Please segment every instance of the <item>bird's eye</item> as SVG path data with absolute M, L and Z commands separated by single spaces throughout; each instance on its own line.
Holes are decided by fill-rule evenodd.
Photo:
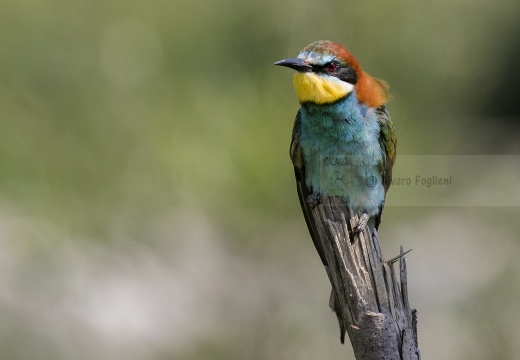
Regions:
M 325 66 L 328 71 L 333 71 L 337 68 L 337 64 L 334 62 L 330 62 L 325 65 L 327 66 Z

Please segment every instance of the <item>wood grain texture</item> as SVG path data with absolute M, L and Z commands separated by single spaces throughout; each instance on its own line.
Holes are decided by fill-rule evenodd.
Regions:
M 320 246 L 323 252 L 326 271 L 332 286 L 330 305 L 339 320 L 341 342 L 348 335 L 357 360 L 395 359 L 400 360 L 420 360 L 417 337 L 417 322 L 416 311 L 411 309 L 408 299 L 406 260 L 402 248 L 400 256 L 388 262 L 384 261 L 379 242 L 377 231 L 370 232 L 369 228 L 365 226 L 362 231 L 353 235 L 352 229 L 358 224 L 357 216 L 350 217 L 350 210 L 337 197 L 322 197 L 319 203 L 313 207 L 312 213 L 319 235 L 316 240 L 321 242 Z M 399 274 L 394 269 L 395 262 L 399 262 Z

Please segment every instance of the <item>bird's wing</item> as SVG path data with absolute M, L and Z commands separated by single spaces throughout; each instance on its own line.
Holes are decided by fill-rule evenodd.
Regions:
M 379 140 L 381 147 L 385 154 L 385 159 L 382 168 L 383 183 L 385 191 L 385 198 L 392 181 L 392 171 L 396 158 L 397 134 L 396 136 L 395 128 L 389 114 L 384 105 L 376 109 L 377 120 L 380 126 Z M 381 219 L 382 212 L 384 204 L 381 204 L 379 213 L 375 216 L 375 228 L 378 229 Z
M 316 236 L 319 236 L 314 218 L 312 214 L 312 208 L 308 201 L 309 198 L 312 194 L 312 190 L 307 187 L 305 179 L 305 168 L 302 151 L 299 140 L 300 138 L 300 130 L 301 126 L 300 113 L 298 110 L 294 124 L 290 149 L 290 155 L 294 168 L 295 173 L 297 190 L 300 203 L 308 229 L 314 244 L 323 264 L 327 265 L 325 254 L 320 241 Z
M 396 156 L 397 135 L 396 134 L 394 125 L 388 112 L 385 106 L 382 106 L 376 109 L 377 120 L 380 126 L 379 142 L 386 156 L 383 172 L 383 182 L 385 189 L 385 194 L 391 184 L 392 176 L 392 169 L 395 162 Z

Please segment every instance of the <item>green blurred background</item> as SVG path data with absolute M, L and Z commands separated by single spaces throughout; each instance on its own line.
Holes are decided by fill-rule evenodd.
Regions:
M 394 99 L 388 106 L 399 133 L 399 155 L 519 155 L 520 1 L 249 1 L 103 1 L 3 0 L 0 5 L 0 104 L 0 308 L 0 359 L 354 359 L 349 345 L 340 345 L 336 318 L 328 308 L 329 283 L 306 229 L 297 199 L 288 151 L 292 124 L 298 105 L 292 87 L 292 72 L 273 66 L 274 61 L 296 55 L 305 45 L 320 38 L 341 42 L 358 58 L 367 73 L 389 81 Z M 386 258 L 396 255 L 400 244 L 415 250 L 408 256 L 410 301 L 419 311 L 419 343 L 424 359 L 516 359 L 520 353 L 520 277 L 519 206 L 393 206 L 389 196 L 380 233 Z M 520 170 L 520 162 L 505 162 L 504 174 Z M 505 177 L 506 187 L 517 193 L 518 183 Z M 481 178 L 494 175 L 482 167 Z

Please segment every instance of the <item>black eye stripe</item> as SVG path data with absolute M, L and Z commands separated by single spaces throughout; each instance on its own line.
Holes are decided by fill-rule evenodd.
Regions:
M 336 70 L 340 68 L 341 68 L 341 66 L 338 62 L 334 61 L 330 61 L 322 65 L 314 65 L 313 67 L 318 71 L 328 71 L 328 68 L 330 64 L 335 64 L 336 66 Z
M 330 62 L 320 66 L 314 65 L 313 67 L 315 72 L 319 72 L 327 74 L 331 76 L 335 76 L 341 80 L 349 83 L 355 85 L 357 81 L 357 77 L 354 69 L 350 66 L 344 66 L 336 62 L 332 62 L 337 65 L 334 70 L 329 70 L 328 67 Z
M 355 85 L 357 81 L 357 76 L 353 68 L 349 66 L 345 67 L 342 67 L 338 69 L 340 70 L 336 72 L 335 76 L 344 81 L 352 84 Z

